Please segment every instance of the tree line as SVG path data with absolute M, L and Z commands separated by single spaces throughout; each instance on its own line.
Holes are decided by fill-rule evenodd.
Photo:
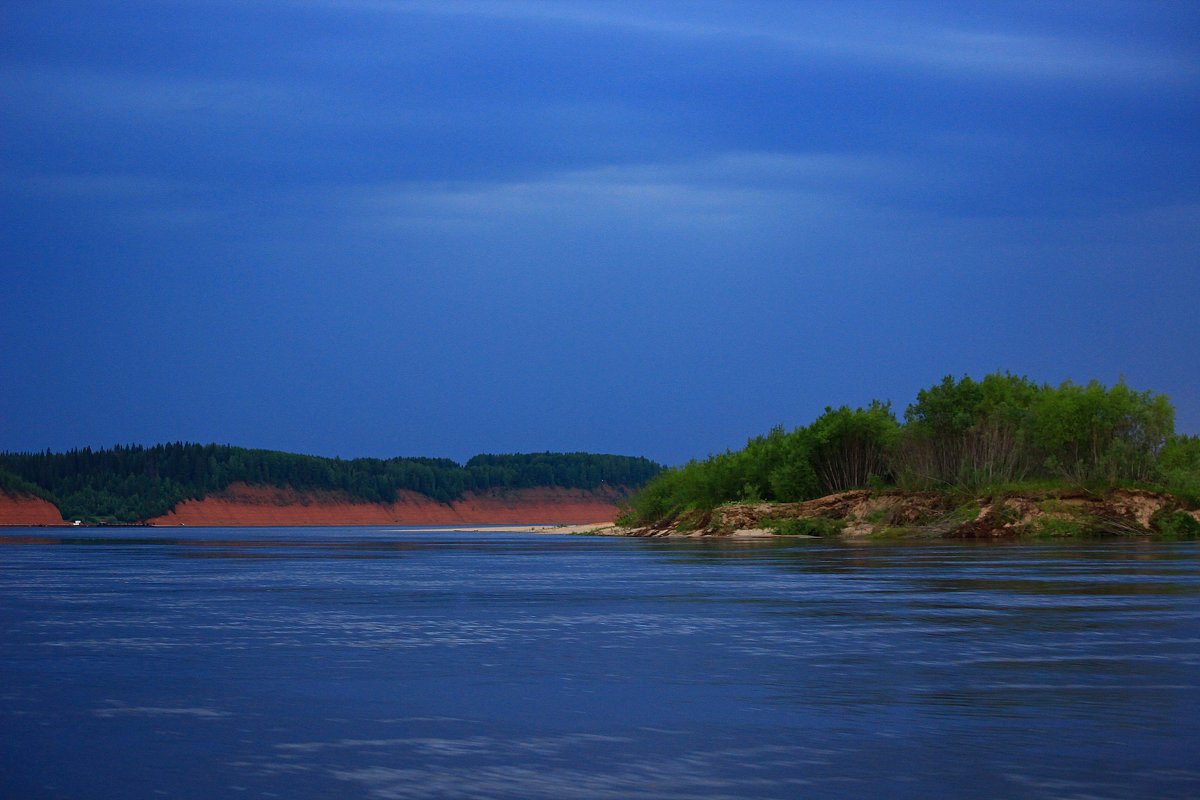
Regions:
M 802 501 L 850 489 L 895 487 L 911 490 L 978 490 L 1038 482 L 1100 488 L 1120 485 L 1143 486 L 1171 492 L 1189 504 L 1200 504 L 1200 438 L 1174 434 L 1174 408 L 1164 395 L 1131 389 L 1123 381 L 1108 388 L 1095 380 L 1083 385 L 1068 381 L 1053 387 L 1007 373 L 992 373 L 979 380 L 949 377 L 921 391 L 899 420 L 889 402 L 873 401 L 865 407 L 828 408 L 812 423 L 789 432 L 780 427 L 749 441 L 744 449 L 722 453 L 662 472 L 631 500 L 626 522 L 641 524 L 665 523 L 686 512 L 704 510 L 732 501 Z
M 177 442 L 146 447 L 135 445 L 99 449 L 83 448 L 61 453 L 0 453 L 0 491 L 36 494 L 55 503 L 66 519 L 129 523 L 164 515 L 181 502 L 218 492 L 237 482 L 297 489 L 340 491 L 361 502 L 394 502 L 400 489 L 417 492 L 440 502 L 451 502 L 469 492 L 544 486 L 592 490 L 604 485 L 634 489 L 644 484 L 662 468 L 646 458 L 580 453 L 547 453 L 475 456 L 464 465 L 442 458 L 360 458 L 347 460 L 221 445 Z

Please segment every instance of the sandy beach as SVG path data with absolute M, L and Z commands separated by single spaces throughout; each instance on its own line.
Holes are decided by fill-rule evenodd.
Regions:
M 611 522 L 595 522 L 595 523 L 564 525 L 467 525 L 444 528 L 444 530 L 458 532 L 503 532 L 526 533 L 566 534 L 582 535 L 587 534 L 598 534 L 607 529 L 611 529 L 615 532 L 617 527 Z M 399 532 L 407 528 L 389 529 Z
M 445 530 L 459 532 L 504 532 L 579 535 L 600 535 L 611 536 L 650 535 L 646 530 L 621 528 L 609 521 L 584 524 L 563 525 L 497 526 L 456 526 Z M 715 534 L 706 530 L 683 532 L 667 530 L 652 533 L 653 535 L 666 538 L 705 538 L 714 537 L 740 539 L 776 538 L 780 535 L 775 530 L 764 528 L 740 528 L 727 533 Z M 816 538 L 809 536 L 801 536 L 796 538 Z M 393 529 L 398 532 L 406 529 Z

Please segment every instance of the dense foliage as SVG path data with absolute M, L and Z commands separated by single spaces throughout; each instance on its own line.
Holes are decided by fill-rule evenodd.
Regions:
M 39 487 L 0 467 L 0 491 L 12 495 L 32 495 L 40 497 L 46 497 L 46 492 Z
M 799 501 L 854 488 L 894 485 L 909 489 L 976 489 L 1032 481 L 1052 482 L 1080 486 L 1148 485 L 1168 489 L 1190 503 L 1200 502 L 1200 438 L 1174 435 L 1174 409 L 1164 395 L 1133 390 L 1122 382 L 1108 388 L 1097 382 L 1044 385 L 1006 373 L 994 373 L 980 380 L 948 378 L 920 392 L 899 421 L 889 403 L 873 402 L 864 408 L 829 408 L 811 424 L 788 432 L 780 427 L 749 441 L 743 450 L 723 453 L 663 472 L 633 498 L 626 522 L 648 524 L 670 521 L 679 515 L 734 501 Z
M 1200 505 L 1200 436 L 1175 436 L 1167 442 L 1160 455 L 1158 467 L 1164 483 L 1176 494 L 1192 505 Z
M 645 458 L 579 453 L 545 453 L 514 455 L 479 455 L 462 465 L 448 459 L 421 458 L 361 459 L 346 460 L 225 446 L 176 443 L 150 447 L 124 446 L 98 450 L 87 448 L 61 453 L 0 453 L 0 489 L 36 493 L 54 502 L 68 519 L 132 522 L 162 515 L 185 499 L 203 497 L 237 482 L 311 490 L 336 490 L 365 502 L 392 502 L 398 490 L 411 490 L 446 503 L 470 491 L 541 486 L 594 489 L 604 485 L 638 488 L 662 468 Z

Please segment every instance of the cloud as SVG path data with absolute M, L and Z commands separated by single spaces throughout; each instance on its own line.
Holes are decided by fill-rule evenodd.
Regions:
M 1195 78 L 1198 72 L 1196 61 L 1179 57 L 1142 53 L 1119 52 L 1111 47 L 1063 37 L 1036 36 L 994 31 L 975 31 L 950 28 L 934 29 L 899 37 L 894 43 L 874 42 L 863 54 L 872 53 L 882 58 L 949 71 L 963 71 L 968 74 L 991 74 L 1013 78 L 1107 81 L 1114 80 L 1137 82 Z
M 0 68 L 0 96 L 6 100 L 13 117 L 115 121 L 124 124 L 166 123 L 207 126 L 216 124 L 242 126 L 260 121 L 286 127 L 340 125 L 349 114 L 365 118 L 363 109 L 332 91 L 309 86 L 297 79 L 228 79 L 189 75 L 168 76 L 144 72 L 49 66 L 11 66 Z
M 7 96 L 24 95 L 56 100 L 65 105 L 94 110 L 105 109 L 122 112 L 144 112 L 158 114 L 201 112 L 239 113 L 271 100 L 276 91 L 266 85 L 245 81 L 217 80 L 193 78 L 171 78 L 148 74 L 109 72 L 94 70 L 45 67 L 34 68 L 8 67 L 0 71 L 0 85 Z
M 787 217 L 795 224 L 827 217 L 833 208 L 872 203 L 871 199 L 928 177 L 902 161 L 873 156 L 732 152 L 690 161 L 603 166 L 550 173 L 513 180 L 489 182 L 412 182 L 356 186 L 347 190 L 359 224 L 383 230 L 424 227 L 484 229 L 506 225 L 513 219 L 556 220 L 556 224 L 589 225 L 602 218 L 618 217 L 638 227 L 705 228 L 754 226 Z
M 796 57 L 905 68 L 948 76 L 1038 80 L 1153 83 L 1194 80 L 1200 72 L 1196 56 L 1122 49 L 1116 43 L 1080 37 L 1036 35 L 1014 30 L 967 28 L 947 20 L 879 13 L 878 6 L 865 11 L 841 4 L 826 8 L 804 5 L 787 10 L 753 5 L 743 7 L 733 16 L 724 6 L 684 6 L 684 11 L 660 6 L 650 13 L 641 5 L 528 2 L 524 0 L 311 0 L 310 5 L 346 11 L 503 20 L 609 29 L 681 39 L 719 41 L 777 48 Z
M 121 200 L 151 200 L 177 194 L 195 194 L 205 191 L 205 186 L 196 183 L 175 181 L 152 175 L 125 173 L 93 173 L 83 174 L 57 173 L 25 176 L 7 176 L 4 182 L 8 187 L 43 197 L 89 199 L 108 201 Z

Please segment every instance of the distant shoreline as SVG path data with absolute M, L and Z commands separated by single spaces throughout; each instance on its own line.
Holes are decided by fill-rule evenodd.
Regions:
M 848 540 L 889 539 L 950 539 L 979 540 L 1123 537 L 1200 538 L 1200 510 L 1188 509 L 1168 494 L 1136 489 L 1114 489 L 1101 493 L 1065 489 L 1014 492 L 969 498 L 945 493 L 890 490 L 853 490 L 798 503 L 732 503 L 655 526 L 623 526 L 614 521 L 619 510 L 613 499 L 574 490 L 527 490 L 485 502 L 477 498 L 465 513 L 441 504 L 402 504 L 408 518 L 396 519 L 398 509 L 324 500 L 266 487 L 246 487 L 223 497 L 190 502 L 218 505 L 198 514 L 196 509 L 141 523 L 78 524 L 49 518 L 58 516 L 56 508 L 43 499 L 0 494 L 0 528 L 89 529 L 168 529 L 204 527 L 367 527 L 398 531 L 413 528 L 437 527 L 447 532 L 518 533 L 674 538 L 763 539 L 783 536 Z M 529 518 L 554 520 L 557 515 L 562 522 L 525 523 Z M 437 506 L 438 514 L 430 515 L 424 505 Z
M 613 521 L 627 492 L 620 486 L 590 490 L 548 486 L 467 493 L 452 502 L 441 502 L 413 492 L 400 490 L 392 503 L 362 502 L 343 493 L 326 491 L 303 491 L 275 486 L 236 484 L 202 499 L 185 500 L 165 515 L 134 522 L 99 522 L 84 520 L 80 526 L 65 518 L 54 504 L 43 498 L 0 491 L 0 526 L 96 527 L 227 527 L 352 526 L 540 526 L 591 524 L 597 521 Z

